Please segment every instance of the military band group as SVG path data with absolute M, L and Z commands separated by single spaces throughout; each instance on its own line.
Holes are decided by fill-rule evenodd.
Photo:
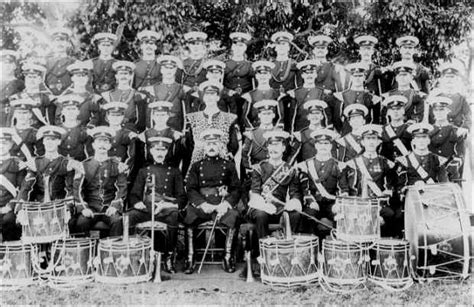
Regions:
M 313 53 L 299 63 L 289 58 L 293 37 L 289 32 L 277 32 L 270 38 L 277 57 L 271 60 L 247 61 L 246 50 L 253 37 L 247 33 L 233 32 L 231 49 L 226 59 L 212 59 L 207 56 L 207 35 L 202 32 L 189 32 L 184 35 L 187 53 L 186 59 L 159 53 L 158 44 L 162 38 L 159 33 L 146 30 L 137 34 L 141 57 L 135 62 L 117 60 L 112 55 L 118 39 L 113 33 L 97 33 L 92 40 L 100 56 L 86 61 L 80 61 L 68 55 L 71 44 L 71 32 L 65 28 L 51 31 L 53 53 L 46 60 L 26 59 L 21 66 L 16 51 L 2 50 L 0 161 L 0 219 L 4 241 L 20 239 L 23 210 L 15 205 L 18 200 L 39 202 L 72 197 L 70 234 L 86 237 L 99 221 L 109 225 L 108 236 L 120 236 L 123 232 L 122 214 L 127 214 L 131 228 L 150 219 L 153 210 L 156 220 L 168 224 L 165 271 L 175 272 L 174 256 L 180 222 L 185 226 L 187 238 L 186 274 L 193 273 L 195 263 L 193 239 L 194 229 L 203 222 L 216 220 L 227 229 L 223 267 L 226 272 L 235 272 L 234 251 L 236 232 L 242 223 L 254 223 L 258 239 L 270 235 L 269 224 L 279 223 L 283 210 L 289 213 L 292 231 L 327 237 L 337 218 L 334 206 L 337 196 L 388 197 L 389 201 L 380 210 L 383 237 L 403 237 L 404 194 L 407 186 L 450 181 L 461 182 L 467 135 L 471 127 L 470 105 L 458 89 L 466 70 L 459 62 L 443 62 L 439 67 L 440 76 L 434 88 L 430 71 L 412 59 L 420 41 L 414 36 L 404 36 L 397 39 L 401 60 L 384 68 L 371 62 L 379 40 L 369 34 L 353 38 L 359 47 L 360 61 L 342 67 L 326 59 L 332 38 L 324 35 L 309 36 L 308 41 Z M 322 224 L 308 218 L 302 212 L 318 219 Z M 254 247 L 253 257 L 258 257 L 258 249 Z

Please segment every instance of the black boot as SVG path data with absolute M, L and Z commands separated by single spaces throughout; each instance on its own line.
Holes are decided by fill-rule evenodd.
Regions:
M 175 274 L 176 272 L 175 266 L 174 265 L 174 261 L 175 257 L 174 256 L 174 252 L 171 252 L 170 254 L 169 252 L 165 259 L 164 268 L 165 272 L 169 273 L 170 274 Z
M 232 251 L 233 239 L 235 232 L 235 228 L 229 228 L 227 231 L 226 239 L 225 244 L 225 255 L 223 261 L 223 270 L 229 273 L 234 273 L 235 271 L 235 265 L 233 259 Z
M 191 228 L 187 228 L 186 230 L 188 238 L 188 258 L 185 263 L 185 268 L 184 273 L 187 274 L 192 274 L 194 271 L 194 255 L 193 236 L 193 229 Z

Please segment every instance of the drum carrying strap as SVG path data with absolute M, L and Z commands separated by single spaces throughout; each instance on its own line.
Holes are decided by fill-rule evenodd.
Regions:
M 351 134 L 347 134 L 347 136 L 345 138 L 346 140 L 353 149 L 358 153 L 359 153 L 363 150 L 362 149 L 360 145 L 354 138 Z
M 306 162 L 307 166 L 307 168 L 314 183 L 316 187 L 323 197 L 327 198 L 328 199 L 334 200 L 337 198 L 333 195 L 331 195 L 321 183 L 319 180 L 320 179 L 318 175 L 315 167 L 314 160 L 310 160 Z
M 408 159 L 414 168 L 423 180 L 424 180 L 427 178 L 426 182 L 432 184 L 430 183 L 434 183 L 434 181 L 429 175 L 426 171 L 420 164 L 413 152 L 411 152 L 411 153 L 407 155 Z
M 374 181 L 367 168 L 362 158 L 360 156 L 356 158 L 355 159 L 356 164 L 361 172 L 368 180 L 367 179 L 367 184 L 370 188 L 378 197 L 382 197 L 383 196 L 383 192 L 382 191 Z
M 15 187 L 4 175 L 0 174 L 0 185 L 6 189 L 14 198 L 17 196 L 17 191 Z
M 284 167 L 287 163 L 282 163 L 272 174 L 262 185 L 262 190 L 264 194 L 269 194 L 273 192 L 288 176 L 290 173 L 290 171 L 286 172 Z
M 32 108 L 32 112 L 41 123 L 45 125 L 49 125 L 48 121 L 45 118 L 42 114 L 39 108 Z
M 397 148 L 404 156 L 409 154 L 408 150 L 398 137 L 393 129 L 393 128 L 390 124 L 388 125 L 387 125 L 385 130 L 386 130 L 388 136 L 392 139 L 394 144 Z

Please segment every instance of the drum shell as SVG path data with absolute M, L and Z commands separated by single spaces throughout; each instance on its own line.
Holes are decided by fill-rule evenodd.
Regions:
M 121 238 L 108 238 L 100 240 L 98 246 L 97 257 L 95 261 L 96 267 L 96 280 L 101 282 L 110 283 L 129 283 L 147 281 L 151 279 L 153 264 L 153 259 L 151 255 L 151 242 L 150 238 L 146 237 L 130 236 L 128 242 L 124 242 Z
M 22 204 L 22 208 L 25 212 L 28 220 L 26 225 L 22 225 L 22 235 L 21 240 L 25 243 L 49 243 L 64 238 L 68 237 L 68 227 L 67 223 L 69 219 L 68 204 L 72 201 L 68 200 L 57 200 L 45 203 L 33 202 L 25 202 Z
M 370 279 L 380 280 L 388 282 L 393 281 L 400 281 L 412 278 L 409 269 L 409 244 L 406 240 L 387 239 L 383 239 L 374 243 L 374 245 L 370 248 L 369 253 L 371 261 L 369 267 L 369 271 L 368 275 Z
M 322 246 L 322 274 L 326 279 L 327 281 L 341 284 L 352 283 L 357 283 L 365 281 L 367 275 L 369 255 L 368 254 L 368 244 L 362 244 L 350 243 L 339 240 L 324 239 Z
M 421 192 L 413 186 L 409 187 L 405 199 L 405 237 L 410 243 L 410 257 L 418 279 L 452 279 L 465 278 L 469 276 L 472 253 L 472 234 L 470 228 L 470 223 L 467 211 L 467 207 L 464 201 L 461 190 L 458 185 L 451 183 L 425 185 Z
M 32 245 L 26 245 L 19 241 L 13 241 L 0 244 L 0 260 L 1 266 L 0 273 L 1 273 L 0 277 L 2 280 L 2 286 L 27 284 L 33 283 L 35 276 L 32 259 L 33 253 L 37 252 L 35 247 Z
M 69 238 L 64 240 L 59 240 L 53 243 L 52 252 L 52 258 L 51 262 L 55 265 L 51 273 L 57 279 L 68 281 L 71 277 L 78 277 L 91 278 L 94 272 L 93 267 L 93 262 L 96 252 L 96 240 L 85 238 Z
M 372 198 L 350 197 L 336 197 L 337 218 L 336 221 L 337 237 L 338 239 L 350 242 L 368 242 L 376 240 L 380 238 L 380 226 L 379 215 L 381 204 L 384 203 L 388 204 L 388 198 Z
M 318 278 L 318 269 L 317 258 L 319 247 L 319 241 L 316 236 L 308 235 L 295 235 L 290 239 L 279 239 L 272 237 L 264 238 L 260 239 L 260 255 L 259 259 L 261 270 L 261 278 L 263 283 L 278 286 L 291 287 L 316 282 Z

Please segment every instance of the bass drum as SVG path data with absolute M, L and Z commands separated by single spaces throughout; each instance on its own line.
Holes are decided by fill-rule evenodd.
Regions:
M 459 185 L 452 183 L 425 185 L 421 190 L 413 186 L 408 187 L 405 202 L 405 236 L 410 245 L 410 258 L 414 272 L 414 278 L 419 280 L 446 279 L 463 279 L 468 277 L 470 272 L 470 262 L 472 254 L 472 236 L 468 210 Z

